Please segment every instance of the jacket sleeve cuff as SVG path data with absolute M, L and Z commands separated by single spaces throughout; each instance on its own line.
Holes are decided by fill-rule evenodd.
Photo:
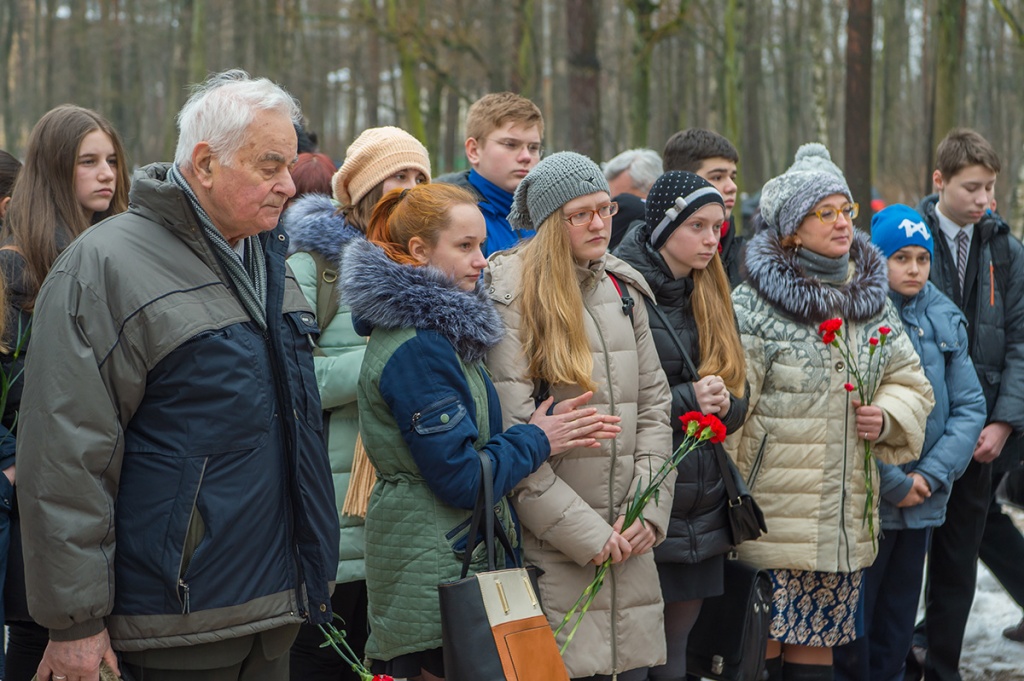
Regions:
M 49 638 L 53 641 L 69 641 L 78 640 L 94 636 L 102 632 L 105 628 L 105 621 L 102 619 L 94 619 L 74 624 L 70 627 L 63 629 L 49 629 Z

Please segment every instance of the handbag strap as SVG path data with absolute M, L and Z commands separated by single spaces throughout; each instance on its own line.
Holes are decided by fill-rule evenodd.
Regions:
M 467 537 L 467 542 L 460 579 L 465 579 L 469 573 L 473 553 L 478 543 L 476 539 L 480 530 L 480 524 L 484 523 L 485 544 L 488 571 L 496 571 L 495 554 L 495 537 L 508 555 L 516 557 L 510 541 L 494 508 L 493 475 L 492 462 L 486 452 L 477 451 L 481 464 L 481 479 Z M 489 516 L 489 522 L 483 520 Z
M 723 448 L 719 446 L 713 446 L 716 458 L 726 489 L 730 506 L 741 503 L 740 494 L 734 478 L 732 469 Z M 690 356 L 674 328 L 662 310 L 655 303 L 648 303 L 647 307 L 649 311 L 654 313 L 662 323 L 693 376 L 698 377 L 699 373 Z

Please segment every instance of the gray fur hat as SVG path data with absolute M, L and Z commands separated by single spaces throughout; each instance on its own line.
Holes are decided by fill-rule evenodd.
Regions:
M 576 198 L 599 191 L 610 192 L 609 186 L 600 168 L 590 158 L 574 152 L 559 152 L 543 158 L 526 176 L 517 187 L 508 219 L 512 226 L 521 230 L 537 230 L 549 216 L 568 202 Z
M 767 224 L 776 229 L 784 236 L 792 234 L 815 205 L 824 198 L 834 194 L 842 194 L 852 203 L 853 198 L 842 171 L 832 161 L 828 149 L 820 143 L 809 143 L 801 146 L 796 153 L 794 163 L 782 174 L 768 181 L 763 187 L 760 202 L 761 214 Z

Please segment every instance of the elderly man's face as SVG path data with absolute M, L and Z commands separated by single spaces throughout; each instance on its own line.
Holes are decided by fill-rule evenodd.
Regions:
M 201 202 L 214 224 L 232 245 L 240 239 L 273 229 L 277 225 L 285 201 L 296 193 L 290 173 L 297 151 L 297 139 L 291 120 L 285 115 L 272 111 L 260 111 L 248 128 L 245 141 L 235 158 L 224 161 L 213 157 L 203 183 L 207 190 L 205 200 Z

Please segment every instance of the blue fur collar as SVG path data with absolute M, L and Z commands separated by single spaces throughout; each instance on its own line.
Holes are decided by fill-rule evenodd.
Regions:
M 504 335 L 504 324 L 481 284 L 471 293 L 463 291 L 445 274 L 436 268 L 401 265 L 388 258 L 378 246 L 365 240 L 353 240 L 344 251 L 344 266 L 340 279 L 342 299 L 350 306 L 358 331 L 366 336 L 373 327 L 389 329 L 413 328 L 435 331 L 447 339 L 464 361 L 470 363 L 482 360 L 489 350 L 498 344 Z
M 290 203 L 282 218 L 282 225 L 290 238 L 289 255 L 296 252 L 318 252 L 334 265 L 339 267 L 341 253 L 347 243 L 354 238 L 364 238 L 359 230 L 347 223 L 345 217 L 337 212 L 338 206 L 330 197 L 324 194 L 307 194 Z
M 888 295 L 888 281 L 886 261 L 879 250 L 869 242 L 866 234 L 856 229 L 849 260 L 855 269 L 843 285 L 833 286 L 808 276 L 796 257 L 796 251 L 783 248 L 777 231 L 770 229 L 758 233 L 747 243 L 745 260 L 750 284 L 768 303 L 799 322 L 816 324 L 829 318 L 839 316 L 849 321 L 863 322 L 871 319 L 883 311 Z

